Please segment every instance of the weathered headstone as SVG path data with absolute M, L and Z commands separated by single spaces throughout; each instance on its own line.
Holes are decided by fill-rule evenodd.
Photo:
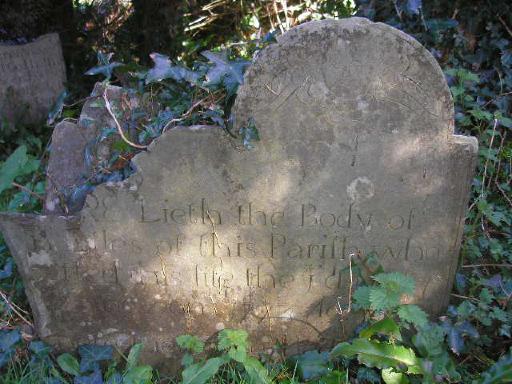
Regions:
M 348 306 L 350 261 L 358 262 L 352 255 L 374 253 L 387 271 L 400 271 L 416 278 L 417 293 L 409 299 L 435 314 L 447 305 L 457 260 L 477 144 L 476 139 L 453 135 L 453 103 L 441 70 L 430 54 L 414 39 L 388 26 L 356 18 L 346 20 L 313 22 L 299 26 L 262 51 L 246 75 L 234 108 L 237 127 L 252 119 L 262 138 L 251 151 L 239 147 L 219 128 L 177 128 L 166 133 L 134 159 L 139 171 L 121 184 L 100 186 L 90 195 L 79 217 L 2 215 L 0 225 L 20 269 L 41 337 L 63 348 L 83 343 L 113 343 L 123 348 L 137 341 L 145 342 L 148 351 L 168 364 L 177 361 L 175 337 L 186 332 L 207 338 L 226 326 L 249 330 L 255 348 L 262 351 L 280 341 L 290 354 L 313 346 L 326 348 L 347 335 L 357 320 L 351 315 L 341 320 L 336 308 Z
M 51 214 L 74 214 L 81 210 L 84 202 L 82 198 L 74 199 L 72 204 L 68 201 L 71 193 L 82 185 L 93 176 L 96 166 L 99 162 L 106 161 L 111 157 L 113 140 L 105 137 L 100 142 L 102 131 L 116 126 L 114 121 L 106 109 L 103 97 L 105 90 L 103 83 L 97 83 L 82 109 L 79 120 L 76 124 L 68 121 L 63 121 L 56 126 L 52 134 L 49 159 L 46 172 L 47 182 L 44 213 Z M 106 94 L 110 104 L 115 105 L 119 123 L 126 129 L 130 127 L 130 115 L 123 112 L 139 107 L 139 101 L 136 96 L 127 92 L 122 87 L 108 86 Z
M 12 121 L 27 123 L 39 123 L 44 120 L 52 106 L 57 100 L 59 95 L 64 89 L 66 78 L 65 66 L 60 41 L 58 34 L 53 33 L 42 36 L 33 42 L 21 45 L 0 45 L 0 117 Z

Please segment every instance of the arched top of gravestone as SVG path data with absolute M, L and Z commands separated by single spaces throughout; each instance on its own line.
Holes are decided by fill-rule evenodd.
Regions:
M 434 58 L 423 46 L 410 36 L 388 25 L 372 22 L 363 18 L 315 21 L 295 27 L 279 38 L 278 42 L 263 49 L 245 75 L 245 83 L 240 87 L 234 109 L 236 127 L 244 126 L 251 117 L 263 138 L 285 142 L 301 136 L 304 143 L 322 140 L 328 142 L 339 141 L 341 135 L 387 135 L 403 137 L 413 136 L 428 141 L 436 139 L 445 142 L 453 136 L 453 105 L 451 95 L 441 70 Z

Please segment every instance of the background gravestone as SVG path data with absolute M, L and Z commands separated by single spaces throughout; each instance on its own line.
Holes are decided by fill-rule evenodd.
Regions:
M 25 123 L 38 123 L 45 119 L 52 106 L 57 100 L 60 93 L 64 91 L 64 85 L 66 81 L 66 75 L 60 40 L 58 34 L 53 33 L 42 36 L 30 43 L 19 45 L 0 45 L 0 117 L 5 118 L 9 121 L 13 121 Z
M 453 135 L 453 110 L 451 97 L 440 68 L 428 52 L 413 39 L 391 27 L 357 18 L 307 23 L 291 30 L 262 52 L 247 73 L 234 108 L 237 127 L 253 120 L 262 138 L 251 151 L 241 148 L 218 127 L 182 127 L 167 132 L 134 160 L 139 171 L 122 183 L 99 186 L 87 199 L 85 206 L 77 217 L 1 215 L 0 226 L 22 274 L 41 337 L 65 349 L 81 343 L 113 343 L 123 348 L 137 341 L 143 341 L 152 357 L 167 364 L 178 363 L 175 336 L 189 332 L 206 339 L 224 327 L 248 329 L 256 350 L 268 349 L 280 341 L 289 354 L 313 347 L 329 347 L 348 335 L 358 321 L 353 315 L 341 319 L 335 308 L 349 304 L 349 263 L 359 263 L 358 255 L 375 254 L 387 271 L 400 271 L 417 279 L 417 293 L 409 299 L 435 314 L 447 305 L 456 265 L 477 145 L 476 139 Z

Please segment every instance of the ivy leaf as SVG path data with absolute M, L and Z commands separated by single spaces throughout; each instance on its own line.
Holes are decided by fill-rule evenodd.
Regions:
M 215 375 L 220 367 L 224 364 L 225 360 L 219 357 L 208 359 L 204 364 L 198 363 L 194 364 L 183 370 L 182 375 L 183 380 L 182 384 L 204 384 Z
M 76 384 L 103 384 L 102 374 L 101 373 L 99 369 L 96 369 L 93 373 L 87 376 L 78 376 L 74 377 L 74 379 L 73 383 Z
M 482 384 L 496 384 L 503 383 L 512 382 L 512 347 L 507 354 L 503 356 L 492 366 L 486 371 L 482 373 L 480 379 L 475 383 Z
M 13 329 L 15 330 L 7 331 L 0 331 L 0 350 L 5 352 L 9 352 L 17 343 L 21 341 L 21 334 L 19 330 L 17 329 Z
M 308 380 L 327 374 L 329 370 L 328 368 L 329 354 L 328 352 L 323 352 L 321 353 L 315 350 L 309 351 L 297 356 L 291 357 L 290 359 L 295 362 L 296 365 L 302 378 L 307 381 Z
M 47 125 L 53 125 L 58 118 L 62 115 L 62 113 L 64 106 L 65 99 L 67 98 L 68 94 L 67 90 L 64 90 L 59 96 L 56 102 L 51 110 L 48 115 L 47 121 Z
M 458 26 L 458 22 L 456 20 L 452 19 L 426 19 L 425 23 L 428 29 L 434 32 L 441 32 L 448 29 L 452 28 L 456 28 Z
M 31 158 L 27 154 L 27 149 L 25 145 L 22 145 L 14 151 L 0 167 L 0 193 L 7 189 L 11 188 L 12 184 L 16 177 L 26 175 L 36 170 L 39 166 L 39 161 Z
M 148 71 L 145 82 L 148 84 L 170 78 L 179 82 L 184 81 L 194 84 L 198 81 L 200 76 L 199 74 L 184 67 L 176 65 L 173 65 L 169 57 L 158 53 L 151 53 L 150 56 L 154 63 L 154 67 Z
M 31 352 L 39 357 L 45 357 L 51 352 L 52 348 L 48 345 L 45 343 L 41 341 L 32 341 L 29 346 L 29 348 Z
M 249 65 L 251 63 L 243 59 L 229 60 L 227 52 L 225 51 L 221 53 L 216 53 L 209 51 L 204 51 L 200 53 L 214 64 L 213 65 L 206 74 L 207 81 L 204 85 L 207 87 L 219 87 L 223 85 L 227 91 L 229 97 L 230 96 L 235 95 L 239 85 L 243 84 L 243 75 L 245 70 Z
M 12 276 L 13 268 L 13 260 L 12 258 L 8 258 L 3 268 L 3 269 L 0 270 L 0 280 L 11 277 Z
M 146 366 L 131 367 L 126 373 L 123 378 L 123 384 L 140 384 L 148 382 L 152 379 L 153 374 L 153 370 L 151 366 L 145 365 Z
M 68 353 L 65 353 L 58 356 L 57 361 L 58 364 L 61 369 L 65 372 L 73 376 L 80 376 L 80 365 L 76 358 L 72 356 L 72 355 Z
M 178 346 L 193 353 L 199 353 L 203 351 L 204 349 L 204 342 L 196 336 L 188 335 L 181 335 L 176 338 L 176 343 L 177 341 Z
M 445 351 L 444 344 L 443 346 L 446 333 L 444 329 L 440 326 L 436 324 L 430 324 L 420 329 L 412 338 L 412 342 L 422 356 L 429 357 L 436 357 L 442 355 Z
M 377 334 L 383 334 L 393 338 L 400 341 L 402 340 L 402 338 L 398 324 L 392 319 L 387 317 L 375 323 L 364 329 L 359 333 L 359 337 L 369 339 L 373 336 Z
M 241 134 L 243 144 L 247 149 L 251 149 L 254 148 L 253 142 L 255 141 L 259 141 L 260 139 L 259 132 L 257 129 L 253 118 L 250 118 L 245 126 L 242 126 L 239 130 L 240 136 Z
M 123 378 L 120 373 L 116 372 L 114 372 L 108 379 L 107 384 L 122 384 L 123 382 Z
M 98 65 L 92 68 L 85 72 L 85 75 L 96 75 L 101 74 L 105 76 L 106 80 L 110 80 L 112 76 L 114 68 L 124 65 L 122 63 L 116 62 L 110 62 L 113 55 L 113 53 L 106 54 L 100 51 L 97 52 Z
M 350 343 L 346 342 L 338 344 L 331 352 L 331 357 L 338 357 L 340 356 L 350 358 L 357 356 L 359 362 L 369 367 L 374 367 L 382 369 L 387 368 L 395 368 L 405 366 L 408 368 L 407 373 L 422 373 L 420 361 L 416 356 L 413 350 L 405 347 L 387 343 L 382 343 L 361 338 L 357 338 Z
M 422 0 L 408 0 L 407 3 L 407 9 L 410 14 L 419 14 L 421 10 L 422 6 Z
M 402 321 L 405 321 L 414 325 L 417 327 L 421 327 L 425 326 L 428 322 L 428 317 L 426 313 L 419 307 L 416 305 L 410 304 L 408 305 L 400 305 L 397 312 L 398 315 Z
M 98 366 L 98 362 L 112 359 L 113 349 L 111 346 L 93 345 L 83 345 L 79 347 L 78 351 L 81 358 L 80 365 L 80 371 L 85 372 L 95 370 Z

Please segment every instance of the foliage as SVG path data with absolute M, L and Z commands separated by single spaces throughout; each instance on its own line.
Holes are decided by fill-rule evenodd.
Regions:
M 187 335 L 179 336 L 177 340 L 178 345 L 187 351 L 182 360 L 184 369 L 182 373 L 182 384 L 202 384 L 207 382 L 218 373 L 219 369 L 224 366 L 236 367 L 248 383 L 270 383 L 270 378 L 266 369 L 259 360 L 253 357 L 248 355 L 247 350 L 249 346 L 247 332 L 240 330 L 225 329 L 219 332 L 216 348 L 220 355 L 206 358 L 198 356 L 204 349 L 204 344 L 201 340 L 194 336 Z

